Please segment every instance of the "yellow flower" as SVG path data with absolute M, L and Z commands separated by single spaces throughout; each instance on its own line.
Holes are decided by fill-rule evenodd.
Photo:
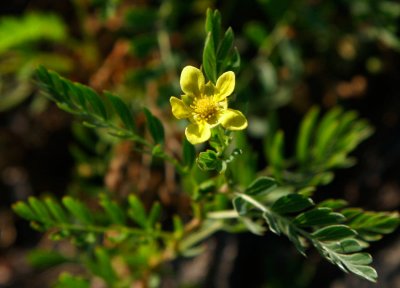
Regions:
M 183 119 L 187 118 L 191 122 L 185 130 L 185 134 L 189 142 L 193 144 L 198 144 L 207 141 L 211 135 L 211 128 L 221 124 L 225 129 L 232 130 L 241 130 L 247 128 L 247 121 L 244 115 L 238 110 L 229 109 L 227 97 L 232 94 L 235 86 L 235 74 L 231 71 L 223 73 L 218 79 L 215 86 L 211 82 L 205 83 L 205 78 L 200 70 L 192 66 L 187 66 L 182 70 L 180 81 L 181 88 L 184 93 L 181 100 L 176 97 L 171 97 L 170 100 L 173 115 L 179 119 Z

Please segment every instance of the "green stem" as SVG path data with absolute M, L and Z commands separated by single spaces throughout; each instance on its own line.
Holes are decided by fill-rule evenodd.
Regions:
M 285 223 L 286 225 L 290 226 L 300 234 L 312 242 L 314 242 L 314 240 L 310 233 L 307 232 L 302 229 L 298 228 L 297 226 L 292 223 L 291 219 L 289 219 L 275 212 L 253 198 L 245 194 L 241 193 L 235 193 L 236 196 L 240 197 L 260 210 L 265 213 L 268 213 L 279 219 L 280 221 Z
M 179 247 L 179 251 L 183 252 L 191 248 L 203 240 L 207 238 L 216 232 L 222 229 L 224 225 L 222 221 L 216 221 L 205 227 L 201 230 L 188 236 L 180 242 Z
M 140 229 L 133 228 L 125 226 L 112 226 L 106 227 L 102 226 L 84 225 L 64 223 L 55 223 L 54 222 L 47 224 L 52 228 L 56 228 L 62 230 L 67 230 L 83 232 L 91 232 L 99 234 L 103 234 L 112 231 L 118 231 L 122 233 L 127 233 L 133 235 L 146 237 L 159 238 L 163 238 L 170 237 L 171 233 L 160 231 L 148 231 Z

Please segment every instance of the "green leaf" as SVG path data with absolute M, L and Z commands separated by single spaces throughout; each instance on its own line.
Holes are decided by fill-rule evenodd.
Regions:
M 147 218 L 145 209 L 142 203 L 136 195 L 132 194 L 128 196 L 128 201 L 130 208 L 128 214 L 131 218 L 133 220 L 139 225 L 144 228 L 148 227 L 147 226 Z
M 23 48 L 32 43 L 44 40 L 57 42 L 62 41 L 67 37 L 67 30 L 62 20 L 56 14 L 48 14 L 31 12 L 18 17 L 2 17 L 0 20 L 0 54 L 11 50 L 10 49 L 20 46 Z
M 325 227 L 318 230 L 311 234 L 316 239 L 320 241 L 332 241 L 344 239 L 350 237 L 357 235 L 355 231 L 344 225 L 334 225 L 326 227 Z
M 159 202 L 155 202 L 152 206 L 151 211 L 150 209 L 149 215 L 147 221 L 147 227 L 150 228 L 154 228 L 156 224 L 159 219 L 161 212 L 161 206 Z
M 33 210 L 25 203 L 21 201 L 16 202 L 18 203 L 13 204 L 12 208 L 14 212 L 20 216 L 21 217 L 27 219 L 25 220 L 34 221 L 39 219 L 39 218 Z
M 46 70 L 43 66 L 37 69 L 37 77 L 43 90 L 47 93 L 50 99 L 55 102 L 60 109 L 76 115 L 84 119 L 83 125 L 92 128 L 105 128 L 109 134 L 120 138 L 133 140 L 143 144 L 148 144 L 146 140 L 142 137 L 136 134 L 135 125 L 129 108 L 119 99 L 115 96 L 110 96 L 110 93 L 106 93 L 107 97 L 113 108 L 119 116 L 124 124 L 125 128 L 120 128 L 118 123 L 114 123 L 115 119 L 109 119 L 104 100 L 95 92 L 90 88 L 81 84 L 72 82 L 59 76 L 57 73 Z M 152 129 L 160 132 L 156 139 L 159 141 L 164 138 L 164 132 L 161 123 L 153 116 L 151 120 Z
M 355 274 L 372 282 L 376 282 L 378 277 L 377 273 L 375 269 L 371 267 L 362 265 L 358 266 L 359 265 L 349 266 L 349 270 Z
M 147 125 L 151 135 L 156 144 L 163 144 L 165 135 L 163 126 L 160 120 L 153 115 L 147 108 L 144 108 L 144 112 L 147 120 Z
M 347 201 L 346 201 L 342 199 L 328 199 L 321 202 L 316 206 L 320 207 L 324 207 L 329 208 L 333 210 L 334 210 L 340 209 L 345 207 L 348 205 Z
M 247 202 L 246 202 L 240 197 L 235 197 L 232 201 L 234 209 L 235 209 L 240 216 L 245 216 L 247 214 L 248 210 L 248 206 Z
M 240 221 L 244 224 L 249 231 L 254 234 L 257 235 L 261 236 L 264 235 L 266 228 L 261 224 L 252 220 L 251 218 L 247 217 L 239 217 Z
M 105 94 L 110 101 L 115 111 L 122 121 L 127 128 L 132 131 L 136 131 L 136 126 L 134 121 L 133 120 L 133 116 L 127 105 L 117 96 L 114 95 L 108 92 L 103 93 Z
M 278 181 L 281 177 L 281 172 L 283 168 L 284 164 L 284 157 L 283 153 L 284 149 L 284 135 L 283 131 L 279 130 L 274 136 L 270 150 L 269 156 L 270 164 L 273 170 L 274 176 L 278 178 Z
M 228 55 L 233 46 L 234 36 L 233 30 L 230 26 L 226 31 L 222 40 L 218 48 L 217 55 L 217 59 L 221 59 L 224 60 Z
M 118 204 L 110 200 L 106 195 L 102 194 L 100 196 L 100 204 L 103 208 L 114 225 L 115 224 L 123 225 L 127 222 L 126 221 L 125 215 L 123 211 L 118 205 Z
M 281 214 L 285 214 L 298 212 L 310 207 L 314 204 L 312 200 L 311 199 L 298 194 L 290 194 L 280 198 L 272 205 L 271 209 L 277 213 Z
M 302 121 L 297 139 L 296 148 L 296 157 L 301 164 L 305 164 L 309 156 L 310 146 L 312 139 L 311 140 L 312 133 L 316 125 L 319 112 L 319 108 L 313 106 Z
M 212 11 L 211 9 L 207 9 L 206 19 L 205 26 L 205 32 L 207 33 L 211 33 L 213 40 L 213 41 L 216 46 L 218 45 L 221 32 L 221 16 L 219 11 L 217 10 Z
M 41 201 L 34 197 L 29 197 L 28 202 L 35 214 L 39 216 L 40 221 L 45 222 L 50 222 L 52 219 L 48 210 L 45 204 L 41 202 Z
M 59 203 L 54 200 L 50 198 L 46 198 L 48 199 L 45 199 L 45 203 L 48 209 L 52 215 L 54 219 L 61 223 L 65 223 L 68 222 L 68 218 L 66 213 L 65 211 Z
M 359 233 L 360 237 L 366 241 L 375 241 L 381 239 L 383 234 L 387 234 L 391 233 L 399 226 L 400 222 L 399 214 L 396 212 L 391 213 L 381 212 L 363 211 L 362 209 L 354 208 L 348 208 L 341 211 L 347 219 L 347 225 L 354 229 Z
M 337 224 L 345 219 L 345 218 L 342 214 L 338 213 L 334 213 L 330 208 L 315 208 L 315 209 L 308 211 L 305 212 L 297 216 L 293 221 L 294 224 L 300 226 L 317 226 L 326 225 Z
M 63 272 L 60 276 L 57 282 L 54 287 L 57 288 L 72 288 L 70 287 L 79 288 L 90 288 L 90 282 L 86 280 L 81 277 L 75 276 L 73 276 L 66 272 Z
M 65 196 L 62 200 L 62 201 L 64 205 L 71 214 L 84 224 L 92 224 L 93 222 L 92 216 L 91 213 L 85 205 L 81 202 L 80 201 L 69 196 Z
M 182 220 L 178 215 L 174 215 L 173 218 L 173 225 L 174 237 L 177 239 L 181 238 L 184 234 L 184 225 Z
M 219 173 L 223 173 L 226 169 L 226 162 L 219 158 L 217 153 L 213 150 L 209 150 L 199 153 L 197 160 L 197 164 L 200 169 L 206 171 L 211 171 L 215 170 L 219 172 Z
M 338 121 L 339 117 L 342 113 L 341 109 L 337 107 L 336 107 L 332 109 L 327 113 L 326 113 L 320 122 L 317 128 L 316 135 L 316 140 L 320 139 L 320 137 L 326 138 L 330 137 L 326 137 L 332 133 L 330 130 L 333 130 L 330 127 L 333 125 L 338 125 Z M 323 138 L 322 143 L 326 142 L 325 138 L 324 140 Z
M 339 125 L 339 121 L 334 121 L 329 123 L 329 125 L 326 125 L 325 129 L 321 131 L 321 132 L 316 139 L 315 150 L 315 157 L 322 160 L 325 159 L 325 155 L 327 155 L 329 151 L 328 150 L 332 145 L 332 141 L 337 134 L 337 129 Z
M 229 68 L 229 70 L 236 70 L 240 67 L 241 63 L 241 59 L 240 54 L 236 46 L 235 48 L 234 46 L 233 51 L 232 56 L 231 56 L 229 61 L 227 65 L 227 68 Z
M 294 243 L 295 246 L 298 251 L 304 256 L 306 256 L 305 251 L 306 247 L 305 242 L 302 236 L 300 236 L 298 232 L 293 225 L 288 225 L 287 234 L 288 237 L 291 242 Z
M 245 194 L 252 195 L 261 195 L 267 193 L 271 191 L 277 187 L 277 183 L 275 179 L 269 177 L 263 176 L 262 176 L 253 181 L 245 190 Z
M 97 262 L 92 265 L 92 273 L 99 276 L 105 280 L 109 285 L 113 285 L 116 282 L 117 278 L 116 274 L 112 266 L 111 265 L 111 260 L 109 255 L 108 254 L 107 250 L 103 249 L 105 248 L 96 248 L 95 253 Z
M 185 165 L 186 166 L 190 168 L 192 167 L 196 158 L 196 151 L 194 145 L 193 145 L 188 141 L 187 140 L 185 136 L 183 139 L 182 149 L 183 147 L 183 161 Z
M 158 20 L 158 15 L 157 10 L 145 7 L 135 6 L 135 7 L 126 12 L 124 24 L 132 31 L 143 32 L 151 30 L 156 24 Z
M 263 216 L 267 223 L 269 228 L 271 231 L 272 232 L 278 235 L 282 234 L 281 233 L 281 231 L 277 221 L 273 214 L 272 214 L 268 212 L 264 212 L 263 215 Z
M 330 248 L 329 249 L 333 250 L 338 253 L 344 254 L 357 252 L 362 251 L 363 247 L 360 242 L 355 239 L 346 239 L 339 241 L 332 242 L 325 245 Z
M 217 71 L 215 50 L 215 46 L 212 34 L 209 32 L 205 41 L 205 44 L 203 52 L 203 69 L 206 76 L 209 80 L 215 84 L 217 80 Z
M 345 255 L 341 256 L 344 258 L 349 262 L 350 262 L 354 265 L 367 265 L 371 263 L 372 263 L 372 258 L 370 254 L 366 253 L 356 253 L 354 254 Z
M 99 95 L 92 89 L 88 87 L 78 83 L 74 84 L 81 89 L 80 90 L 83 92 L 84 97 L 85 97 L 92 108 L 92 111 L 98 116 L 105 120 L 107 119 L 107 114 L 105 106 Z
M 59 252 L 55 251 L 37 250 L 33 250 L 28 253 L 28 254 L 27 258 L 30 264 L 34 267 L 40 269 L 48 268 L 53 267 L 57 265 L 71 261 L 71 260 L 62 255 Z

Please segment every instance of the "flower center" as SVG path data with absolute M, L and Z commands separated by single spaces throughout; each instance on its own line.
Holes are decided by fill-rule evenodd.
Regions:
M 218 107 L 216 102 L 210 97 L 203 97 L 205 98 L 195 99 L 191 106 L 191 107 L 194 111 L 194 117 L 200 120 L 210 120 L 218 111 Z

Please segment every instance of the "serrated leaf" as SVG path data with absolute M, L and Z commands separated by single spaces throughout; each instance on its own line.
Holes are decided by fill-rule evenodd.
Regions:
M 312 200 L 311 199 L 298 194 L 290 194 L 280 198 L 272 205 L 271 209 L 277 213 L 281 214 L 285 214 L 298 212 L 310 207 L 314 204 Z
M 147 226 L 147 217 L 145 209 L 142 203 L 136 195 L 131 194 L 128 198 L 128 202 L 130 207 L 128 214 L 131 218 L 133 220 L 139 225 L 144 228 Z
M 144 112 L 146 117 L 147 122 L 147 126 L 149 130 L 152 137 L 156 144 L 163 144 L 164 142 L 165 135 L 164 128 L 160 120 L 156 117 L 146 108 L 144 108 Z
M 63 204 L 71 214 L 84 224 L 91 224 L 93 223 L 92 216 L 90 212 L 86 206 L 81 202 L 80 201 L 69 196 L 65 196 L 62 200 Z
M 267 193 L 271 191 L 277 187 L 277 183 L 276 180 L 270 177 L 262 176 L 264 177 L 260 177 L 255 180 L 246 188 L 245 193 L 245 194 L 252 195 L 261 195 Z
M 132 131 L 136 131 L 136 126 L 131 112 L 126 104 L 118 97 L 110 93 L 106 92 L 105 94 L 110 101 L 115 111 L 124 124 L 128 129 Z
M 350 237 L 357 235 L 355 231 L 344 225 L 333 225 L 331 226 L 325 227 L 318 230 L 312 233 L 312 236 L 316 239 L 320 241 L 332 241 L 344 239 Z

